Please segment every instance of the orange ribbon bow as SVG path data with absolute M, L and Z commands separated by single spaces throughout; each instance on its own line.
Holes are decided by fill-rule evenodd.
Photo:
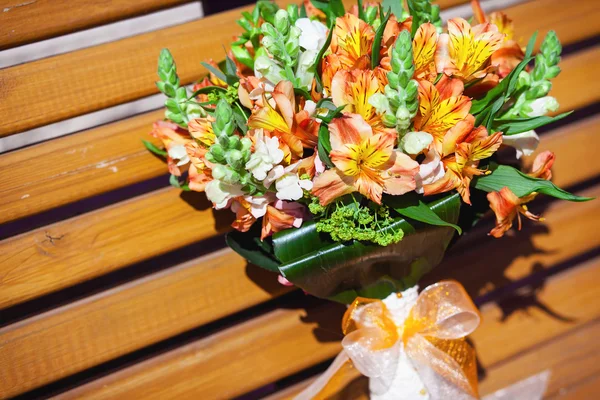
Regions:
M 345 336 L 342 342 L 344 349 L 325 373 L 295 399 L 299 400 L 320 398 L 320 394 L 327 392 L 329 383 L 340 379 L 340 374 L 346 373 L 352 364 L 363 374 L 371 378 L 371 392 L 384 393 L 390 390 L 401 358 L 407 356 L 431 399 L 478 399 L 476 359 L 474 349 L 466 342 L 465 337 L 474 331 L 480 322 L 480 316 L 474 304 L 462 286 L 457 281 L 443 281 L 427 287 L 416 298 L 416 290 L 406 290 L 401 307 L 396 307 L 397 303 L 389 298 L 384 301 L 374 299 L 358 298 L 351 304 L 344 316 L 342 326 Z M 412 307 L 405 307 L 412 302 Z

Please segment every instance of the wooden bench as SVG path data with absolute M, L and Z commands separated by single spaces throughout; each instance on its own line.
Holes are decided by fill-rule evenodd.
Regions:
M 109 398 L 113 399 L 170 398 L 288 398 L 321 372 L 340 349 L 342 306 L 304 296 L 301 292 L 279 285 L 273 275 L 247 263 L 225 246 L 221 235 L 229 229 L 226 215 L 214 212 L 202 194 L 184 193 L 168 186 L 165 165 L 142 147 L 140 139 L 147 139 L 152 122 L 163 117 L 160 109 L 0 155 L 0 363 L 0 398 Z M 484 395 L 550 368 L 552 374 L 546 396 L 577 399 L 595 398 L 600 386 L 599 344 L 600 324 L 600 252 L 600 202 L 566 203 L 539 199 L 532 207 L 546 216 L 545 224 L 526 223 L 522 232 L 497 240 L 484 235 L 491 227 L 489 219 L 465 236 L 423 284 L 450 277 L 462 282 L 481 307 L 484 322 L 472 336 L 482 371 L 481 391 Z M 161 48 L 169 46 L 176 59 L 182 83 L 189 84 L 204 74 L 198 63 L 207 58 L 219 59 L 235 32 L 239 9 L 179 25 L 10 67 L 0 69 L 0 138 L 156 94 L 156 59 Z M 556 30 L 565 48 L 561 75 L 555 80 L 553 94 L 560 100 L 560 111 L 578 110 L 564 122 L 543 130 L 541 148 L 556 151 L 555 183 L 586 196 L 600 197 L 599 80 L 595 78 L 600 60 L 600 49 L 597 45 L 600 4 L 595 0 L 582 0 L 567 8 L 561 0 L 512 1 L 506 12 L 514 19 L 518 38 L 526 39 L 535 31 Z M 0 15 L 0 50 L 10 48 L 185 3 L 177 0 L 109 1 L 94 9 L 91 1 L 52 2 L 40 0 L 35 2 L 12 1 Z M 364 396 L 365 379 L 357 378 L 331 398 L 349 399 Z M 442 8 L 464 7 L 466 0 L 443 0 Z

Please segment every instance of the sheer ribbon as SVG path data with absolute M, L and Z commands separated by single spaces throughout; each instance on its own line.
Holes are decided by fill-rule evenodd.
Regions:
M 304 391 L 297 396 L 297 400 L 319 399 L 324 397 L 352 366 L 371 379 L 371 392 L 385 393 L 391 386 L 401 357 L 407 356 L 423 384 L 430 400 L 449 399 L 464 400 L 478 398 L 476 361 L 474 349 L 466 342 L 465 337 L 474 331 L 480 322 L 480 316 L 474 304 L 462 286 L 457 281 L 443 281 L 427 287 L 419 295 L 402 324 L 395 323 L 403 318 L 393 314 L 382 300 L 358 298 L 350 305 L 343 318 L 342 327 L 345 336 L 342 342 L 343 350 L 326 372 Z

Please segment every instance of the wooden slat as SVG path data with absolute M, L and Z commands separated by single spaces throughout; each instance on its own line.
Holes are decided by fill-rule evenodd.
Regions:
M 491 393 L 518 382 L 526 377 L 535 375 L 546 370 L 550 370 L 550 378 L 545 396 L 550 397 L 568 388 L 595 376 L 600 374 L 600 366 L 597 361 L 600 356 L 600 343 L 597 339 L 600 334 L 600 321 L 597 320 L 589 324 L 534 347 L 516 357 L 486 368 L 486 376 L 480 383 L 480 389 L 483 394 Z
M 334 356 L 339 350 L 337 343 L 320 343 L 316 340 L 312 325 L 298 323 L 304 311 L 280 310 L 230 329 L 220 334 L 201 340 L 78 388 L 57 398 L 64 399 L 84 397 L 96 399 L 129 398 L 193 397 L 201 395 L 205 398 L 230 398 L 261 385 L 281 378 L 293 371 L 305 368 L 309 359 L 313 364 Z M 560 312 L 576 319 L 574 323 L 562 322 L 536 309 L 530 310 L 531 317 L 516 315 L 503 322 L 499 321 L 500 311 L 496 305 L 485 306 L 482 310 L 484 321 L 473 336 L 480 360 L 485 364 L 496 363 L 530 347 L 576 328 L 600 316 L 600 304 L 595 300 L 600 293 L 596 280 L 600 278 L 600 259 L 596 260 L 550 280 L 539 294 L 541 301 Z M 330 305 L 323 307 L 324 312 L 329 309 Z
M 120 204 L 43 228 L 0 242 L 0 275 L 4 284 L 0 286 L 0 309 L 74 284 L 207 237 L 214 233 L 212 212 L 195 210 L 177 196 L 177 190 L 166 189 Z M 600 175 L 600 165 L 596 163 L 585 163 L 575 170 L 571 166 L 580 164 L 581 157 L 594 155 L 590 153 L 599 146 L 600 137 L 592 134 L 599 128 L 599 116 L 562 129 L 549 135 L 547 139 L 542 140 L 542 145 L 555 150 L 558 157 L 554 170 L 559 183 L 565 187 Z M 49 241 L 47 234 L 55 238 L 63 236 L 60 240 Z M 227 218 L 229 213 L 218 213 L 222 217 Z M 122 235 L 126 235 L 126 242 L 121 242 Z M 133 233 L 129 232 L 131 226 L 135 226 Z M 569 147 L 561 145 L 568 141 Z M 204 195 L 196 194 L 199 200 Z M 190 222 L 180 223 L 189 218 Z M 107 239 L 97 241 L 98 237 Z M 193 221 L 200 221 L 197 226 Z
M 0 24 L 3 28 L 0 32 L 0 50 L 33 42 L 116 21 L 148 13 L 183 3 L 190 0 L 141 0 L 130 2 L 111 0 L 99 2 L 92 0 L 9 0 L 2 2 L 3 11 L 0 15 Z
M 580 400 L 595 399 L 600 391 L 600 374 L 599 374 L 577 385 L 567 388 L 563 390 L 558 394 L 547 398 L 549 400 Z
M 106 273 L 212 236 L 228 227 L 228 221 L 216 224 L 210 204 L 205 200 L 199 204 L 203 209 L 199 210 L 179 197 L 179 189 L 167 188 L 109 207 L 61 222 L 0 242 L 0 309 Z M 195 198 L 203 200 L 203 195 Z M 221 214 L 225 219 L 229 215 Z
M 269 285 L 267 291 L 250 280 L 246 272 L 246 262 L 231 250 L 227 249 L 180 266 L 133 282 L 6 327 L 0 330 L 0 381 L 6 383 L 0 386 L 0 398 L 17 394 L 72 374 L 222 317 L 284 293 L 292 289 L 279 284 L 274 275 L 259 269 L 251 270 L 250 275 Z M 51 364 L 52 368 L 44 367 Z
M 135 350 L 144 346 L 268 299 L 268 295 L 245 276 L 245 262 L 230 250 L 224 250 L 218 254 L 144 279 L 18 323 L 0 330 L 0 356 L 12 361 L 7 369 L 0 369 L 0 378 L 10 383 L 9 388 L 22 391 L 36 387 Z M 591 234 L 600 222 L 597 202 L 578 204 L 557 201 L 549 210 L 547 226 L 555 235 L 543 235 L 535 242 L 541 247 L 554 250 L 552 256 L 541 255 L 522 260 L 518 259 L 509 266 L 514 280 L 529 275 L 531 264 L 540 263 L 549 266 L 600 246 L 600 238 Z M 451 270 L 461 280 L 468 289 L 476 286 L 475 280 L 486 281 L 480 274 L 468 274 L 463 272 L 473 272 L 472 263 L 454 264 L 450 260 L 450 265 L 444 264 L 437 270 Z M 503 239 L 494 241 L 491 246 L 482 246 L 465 253 L 465 258 L 481 260 L 488 254 L 495 254 L 508 243 Z M 276 286 L 274 275 L 263 277 L 273 283 L 272 295 L 279 295 L 288 289 Z M 53 362 L 53 369 L 39 369 L 27 366 L 42 364 Z M 513 246 L 508 253 L 515 257 L 521 254 L 519 247 Z M 592 191 L 590 195 L 600 195 L 600 186 Z M 525 237 L 531 230 L 525 230 L 520 236 Z
M 0 156 L 0 170 L 3 174 L 3 184 L 0 188 L 0 223 L 10 221 L 108 191 L 158 176 L 166 173 L 165 165 L 156 157 L 149 153 L 141 144 L 142 139 L 150 140 L 148 134 L 154 121 L 162 118 L 162 111 L 156 111 L 85 132 L 58 139 Z M 562 62 L 563 72 L 555 82 L 553 94 L 562 102 L 559 113 L 600 101 L 600 89 L 597 82 L 591 82 L 589 78 L 595 72 L 595 66 L 600 64 L 600 50 L 595 48 L 566 57 Z M 586 142 L 573 142 L 569 145 L 576 151 L 592 151 Z
M 232 36 L 239 32 L 233 21 L 239 16 L 239 9 L 174 27 L 114 42 L 5 69 L 0 72 L 0 85 L 2 89 L 4 106 L 0 110 L 0 136 L 5 136 L 153 94 L 158 92 L 154 85 L 156 60 L 161 48 L 169 47 L 176 58 L 182 83 L 189 83 L 199 77 L 198 61 L 208 58 L 222 59 L 223 55 L 222 45 L 229 45 Z M 583 0 L 578 2 L 578 6 L 565 8 L 562 0 L 538 0 L 533 8 L 530 4 L 518 5 L 507 10 L 518 26 L 532 20 L 532 11 L 536 15 L 534 28 L 543 30 L 551 28 L 557 31 L 564 43 L 571 43 L 597 33 L 595 14 L 598 3 L 594 0 Z

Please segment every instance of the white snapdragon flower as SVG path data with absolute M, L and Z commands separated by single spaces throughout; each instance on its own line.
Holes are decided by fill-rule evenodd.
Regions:
M 433 141 L 433 136 L 429 133 L 417 131 L 409 132 L 400 140 L 400 145 L 404 152 L 408 154 L 415 155 L 419 154 L 425 150 Z
M 178 144 L 171 146 L 168 150 L 168 156 L 172 159 L 178 160 L 176 166 L 182 166 L 190 162 L 188 154 L 183 144 Z
M 295 23 L 295 27 L 300 30 L 299 45 L 306 50 L 299 54 L 298 63 L 295 75 L 300 81 L 300 85 L 306 88 L 310 88 L 314 75 L 309 69 L 314 63 L 319 52 L 326 42 L 327 36 L 327 27 L 319 21 L 314 21 L 307 18 L 299 18 Z
M 215 209 L 220 209 L 227 208 L 230 204 L 230 202 L 233 198 L 244 195 L 241 184 L 229 184 L 215 179 L 206 185 L 205 192 L 208 199 L 215 205 Z
M 442 178 L 445 174 L 444 167 L 439 154 L 435 150 L 429 151 L 424 161 L 419 166 L 419 171 L 415 177 L 416 187 L 415 191 L 421 195 L 424 191 L 423 186 L 427 184 L 431 184 Z
M 519 160 L 523 155 L 528 156 L 532 154 L 536 149 L 538 145 L 540 140 L 538 136 L 534 130 L 530 130 L 522 133 L 511 135 L 502 135 L 502 144 L 510 146 L 516 148 L 516 156 Z
M 281 200 L 296 201 L 303 197 L 303 190 L 311 190 L 313 186 L 312 180 L 306 179 L 300 179 L 296 171 L 298 164 L 297 162 L 285 168 L 281 165 L 277 166 L 270 171 L 263 183 L 267 189 L 275 182 L 276 197 Z
M 556 111 L 559 107 L 559 104 L 555 98 L 551 96 L 545 96 L 534 100 L 526 104 L 526 109 L 532 110 L 524 113 L 529 117 L 536 117 L 546 115 L 547 113 Z
M 262 131 L 259 131 L 256 136 L 255 151 L 251 156 L 245 167 L 258 181 L 263 181 L 271 169 L 282 161 L 284 157 L 284 152 L 279 147 L 279 141 L 277 137 L 266 137 Z
M 276 61 L 272 59 L 265 55 L 260 55 L 255 59 L 254 68 L 255 76 L 260 79 L 264 77 L 266 79 L 273 85 L 275 85 L 284 79 L 282 75 L 282 68 L 278 65 Z
M 318 52 L 325 44 L 327 37 L 327 28 L 322 22 L 311 20 L 308 18 L 300 18 L 295 22 L 295 26 L 300 30 L 299 45 L 307 50 L 312 50 Z

